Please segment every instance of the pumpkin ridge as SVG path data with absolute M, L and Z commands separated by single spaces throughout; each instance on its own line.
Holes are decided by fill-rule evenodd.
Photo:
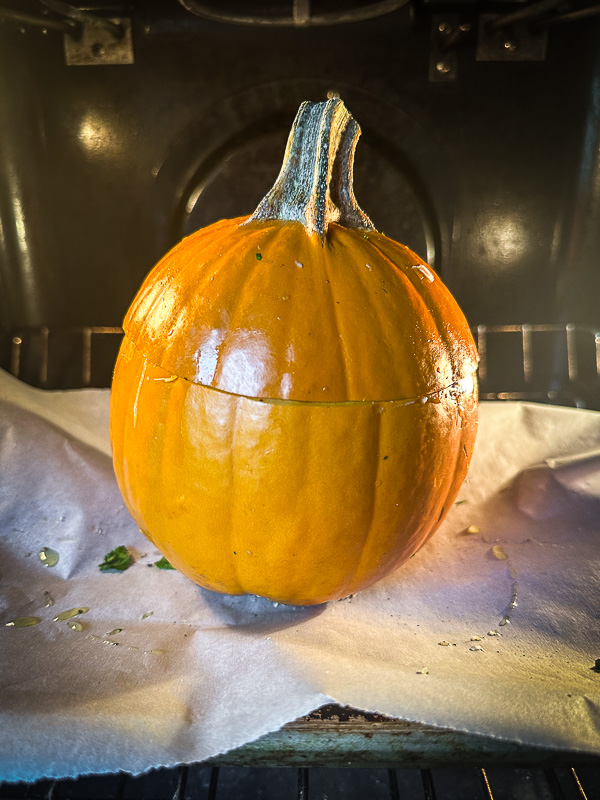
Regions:
M 126 422 L 127 414 L 116 415 L 112 412 L 117 402 L 117 395 L 126 394 L 127 401 L 122 403 L 127 409 L 132 390 L 131 382 L 118 380 L 124 367 L 128 362 L 123 352 L 132 344 L 126 336 L 121 346 L 115 368 L 113 379 L 113 387 L 110 394 L 111 411 L 110 416 L 110 431 L 113 461 L 119 468 L 118 472 L 122 472 L 123 478 L 122 482 L 123 486 L 122 493 L 127 506 L 130 494 L 130 483 L 125 466 Z
M 185 454 L 180 446 L 173 446 L 173 442 L 178 441 L 177 436 L 181 437 L 181 432 L 187 428 L 187 417 L 189 397 L 189 388 L 176 381 L 172 383 L 161 382 L 161 387 L 165 400 L 165 408 L 170 408 L 170 413 L 162 413 L 163 427 L 161 434 L 159 459 L 160 471 L 160 477 L 156 486 L 156 496 L 166 489 L 165 495 L 171 503 L 177 491 L 181 503 L 185 503 L 185 496 L 182 492 L 187 491 L 187 487 L 181 485 L 181 481 L 177 477 L 185 467 Z M 171 392 L 177 394 L 181 392 L 182 402 L 173 402 L 172 397 L 166 399 Z M 172 550 L 172 541 L 170 537 L 164 541 Z M 165 488 L 163 475 L 167 478 L 168 482 Z M 172 555 L 170 551 L 167 556 L 171 561 Z
M 434 332 L 439 346 L 448 355 L 452 371 L 452 380 L 445 387 L 434 383 L 426 394 L 431 394 L 448 388 L 466 375 L 456 374 L 460 371 L 452 359 L 453 350 L 448 339 L 447 327 L 444 323 L 443 316 L 438 309 L 438 302 L 435 298 L 426 296 L 422 283 L 412 273 L 402 268 L 392 260 L 378 244 L 369 239 L 370 246 L 376 250 L 380 258 L 384 261 L 400 276 L 407 286 L 410 286 L 414 297 L 418 299 L 419 307 L 418 319 L 425 329 Z M 404 249 L 415 256 L 417 261 L 427 266 L 424 261 L 406 248 Z M 446 288 L 440 278 L 435 273 L 435 278 Z M 477 368 L 476 362 L 473 369 Z
M 355 257 L 350 265 L 348 265 L 348 272 L 351 272 L 359 287 L 365 302 L 368 306 L 373 306 L 372 302 L 370 298 L 373 291 L 372 287 L 367 283 L 370 272 L 364 272 L 359 266 Z M 385 334 L 381 320 L 378 314 L 369 316 L 369 324 L 372 330 L 377 325 L 377 335 L 373 338 L 381 342 L 385 342 Z M 345 364 L 350 364 L 353 360 L 345 358 Z M 363 398 L 363 402 L 368 402 L 370 398 Z M 375 399 L 372 402 L 378 403 L 383 401 Z M 352 325 L 356 324 L 356 320 L 351 320 Z M 361 232 L 360 239 L 364 236 Z M 356 392 L 353 386 L 353 394 Z
M 231 218 L 224 218 L 217 221 L 206 227 L 194 231 L 181 239 L 157 264 L 157 268 L 162 266 L 165 269 L 172 265 L 172 260 L 179 261 L 181 257 L 187 250 L 192 249 L 196 250 L 198 243 L 204 241 L 212 246 L 227 238 L 230 232 L 229 228 L 235 225 L 239 225 L 240 221 L 247 219 L 246 216 Z M 179 273 L 181 269 L 175 269 L 168 277 L 173 277 Z M 169 258 L 170 256 L 177 257 L 176 259 Z M 184 269 L 189 262 L 183 265 Z
M 457 413 L 461 421 L 461 430 L 454 451 L 455 457 L 453 461 L 451 475 L 454 477 L 448 483 L 443 501 L 439 519 L 437 523 L 430 532 L 423 543 L 424 544 L 438 529 L 447 515 L 449 510 L 450 504 L 454 499 L 452 495 L 455 483 L 455 477 L 459 468 L 459 460 L 461 456 L 465 437 L 463 429 L 461 412 L 460 408 L 457 408 Z
M 472 424 L 477 428 L 478 422 L 477 408 L 469 420 L 469 417 L 463 418 L 460 404 L 457 408 L 457 412 L 461 422 L 460 427 L 460 432 L 455 450 L 456 456 L 453 467 L 452 478 L 449 482 L 445 497 L 441 507 L 444 511 L 443 515 L 426 536 L 419 547 L 419 550 L 425 545 L 438 529 L 451 509 L 451 503 L 455 500 L 460 490 L 463 480 L 467 473 L 473 450 L 473 442 L 469 434 L 469 425 Z M 463 455 L 467 460 L 467 468 L 462 478 L 460 476 L 461 471 L 460 462 Z M 471 445 L 471 451 L 468 455 L 465 449 L 468 443 Z M 477 395 L 476 384 L 475 385 L 475 396 Z
M 266 258 L 265 250 L 277 237 L 280 232 L 278 228 L 274 227 L 265 234 L 265 230 L 255 231 L 255 238 L 260 238 L 260 251 L 261 259 L 254 259 L 250 272 L 244 275 L 242 285 L 237 284 L 235 304 L 229 308 L 228 330 L 218 347 L 218 354 L 213 377 L 210 386 L 217 389 L 221 389 L 220 383 L 223 379 L 223 370 L 227 368 L 228 343 L 231 347 L 231 331 L 236 333 L 242 330 L 246 331 L 248 327 L 246 320 L 250 296 L 254 294 L 252 290 L 257 280 L 262 280 L 265 267 L 262 260 Z M 240 250 L 251 251 L 255 248 L 249 247 L 246 233 L 246 238 L 240 238 L 236 248 L 229 251 L 230 256 Z M 243 318 L 239 327 L 236 322 L 236 316 Z M 243 393 L 224 389 L 230 393 L 243 395 Z M 238 266 L 237 272 L 238 276 L 241 272 Z M 269 346 L 272 341 L 268 340 Z M 240 259 L 239 264 L 244 260 Z
M 230 234 L 228 226 L 242 217 L 231 220 L 221 220 L 213 225 L 195 232 L 184 238 L 161 259 L 145 277 L 124 319 L 123 327 L 126 332 L 131 334 L 131 329 L 138 327 L 143 327 L 150 309 L 142 307 L 142 303 L 146 305 L 152 297 L 156 303 L 164 289 L 166 283 L 177 277 L 192 264 L 187 259 L 182 263 L 181 256 L 186 250 L 197 247 L 203 239 L 211 239 L 215 233 L 214 227 L 218 225 L 222 240 L 226 240 Z M 178 267 L 170 273 L 173 263 Z M 194 267 L 198 268 L 197 261 Z
M 123 447 L 123 464 L 124 482 L 130 507 L 136 510 L 136 521 L 140 514 L 139 503 L 139 497 L 134 495 L 131 490 L 132 485 L 137 485 L 136 475 L 132 481 L 130 473 L 130 467 L 129 452 L 131 445 L 132 438 L 134 438 L 136 433 L 133 421 L 133 413 L 125 415 L 124 420 Z M 143 363 L 135 366 L 135 378 L 131 383 L 130 399 L 135 395 L 139 403 L 139 386 L 143 378 L 142 372 L 145 368 L 147 363 L 142 353 Z M 126 406 L 132 410 L 132 405 L 129 401 Z
M 298 505 L 302 510 L 301 522 L 286 543 L 287 549 L 300 576 L 300 586 L 295 572 L 293 569 L 289 578 L 289 589 L 292 594 L 302 590 L 302 574 L 304 570 L 303 564 L 311 547 L 319 546 L 318 538 L 311 528 L 311 491 L 306 489 L 312 485 L 313 476 L 311 472 L 314 464 L 314 456 L 312 449 L 316 438 L 314 428 L 316 422 L 310 415 L 304 432 L 305 447 L 298 451 L 299 455 L 298 461 L 295 465 L 295 472 L 301 479 L 294 478 L 299 486 L 297 494 L 297 508 L 290 509 L 290 513 L 297 514 Z
M 205 260 L 199 261 L 197 257 L 198 251 L 198 245 L 201 239 L 190 242 L 191 257 L 185 261 L 177 272 L 170 276 L 172 278 L 176 277 L 185 286 L 193 285 L 196 289 L 195 296 L 200 299 L 204 294 L 204 287 L 210 283 L 212 278 L 223 268 L 220 263 L 224 256 L 224 251 L 231 252 L 231 246 L 229 242 L 232 232 L 231 228 L 238 229 L 237 219 L 222 221 L 228 223 L 226 230 L 219 230 L 220 236 L 215 235 L 209 237 L 202 255 L 210 249 L 210 256 Z M 192 235 L 183 241 L 194 239 Z
M 447 324 L 444 318 L 449 310 L 460 314 L 464 327 L 470 336 L 470 329 L 462 311 L 436 271 L 411 249 L 384 236 L 386 245 L 403 253 L 410 260 L 414 260 L 431 271 L 436 279 L 447 291 L 441 299 L 433 297 L 427 286 L 417 276 L 415 271 L 402 269 L 385 251 L 379 242 L 373 241 L 374 237 L 369 239 L 371 245 L 394 269 L 404 275 L 409 282 L 416 290 L 423 301 L 430 318 L 434 320 L 436 329 L 444 341 L 445 347 L 452 354 L 455 347 L 455 341 L 450 341 L 454 347 L 450 347 L 446 339 L 448 335 Z M 462 368 L 467 371 L 463 374 L 455 375 L 455 381 L 467 376 L 477 369 L 479 357 L 474 344 L 468 348 L 469 352 L 462 353 Z M 468 372 L 468 363 L 470 358 L 472 370 Z M 439 300 L 443 299 L 443 308 Z
M 348 353 L 342 325 L 340 324 L 341 316 L 337 310 L 334 295 L 334 285 L 331 280 L 331 273 L 328 264 L 329 259 L 324 247 L 319 254 L 319 268 L 324 280 L 326 281 L 327 293 L 335 330 L 338 334 L 336 342 L 341 361 L 341 368 L 340 373 L 343 379 L 343 392 L 346 397 L 350 396 L 354 393 L 349 391 L 349 373 L 348 366 L 352 361 Z
M 238 262 L 243 260 L 244 251 L 248 246 L 247 242 L 237 239 L 231 242 L 233 232 L 229 230 L 227 238 L 231 240 L 226 245 L 226 260 L 224 264 L 220 263 L 223 253 L 214 256 L 209 263 L 214 268 L 205 270 L 197 282 L 195 295 L 189 305 L 191 322 L 187 327 L 192 329 L 206 317 L 211 317 L 216 301 L 222 302 L 225 297 L 233 298 L 236 306 L 240 303 L 239 292 L 233 292 L 230 288 L 235 282 L 235 277 L 240 270 Z M 232 309 L 236 307 L 224 301 L 220 320 L 212 320 L 212 327 L 209 332 L 207 324 L 200 329 L 203 337 L 200 341 L 198 335 L 194 339 L 194 351 L 193 355 L 194 369 L 193 377 L 195 382 L 215 388 L 218 381 L 217 375 L 221 351 L 227 340 L 228 330 L 231 326 Z M 211 356 L 206 357 L 205 351 L 209 348 L 215 352 L 214 363 L 211 364 Z M 240 225 L 235 225 L 234 232 L 238 229 Z M 227 319 L 222 318 L 226 313 Z
M 361 572 L 368 553 L 367 545 L 372 535 L 374 527 L 375 515 L 377 507 L 377 483 L 382 461 L 381 456 L 382 414 L 378 410 L 375 414 L 375 427 L 374 438 L 376 438 L 375 466 L 373 479 L 371 483 L 369 516 L 368 525 L 365 525 L 365 532 L 362 541 L 360 551 L 360 556 L 356 560 L 354 570 L 346 582 L 344 586 L 343 592 L 350 592 L 353 586 L 357 585 L 357 577 Z
M 425 380 L 421 372 L 421 366 L 416 360 L 415 344 L 410 324 L 399 314 L 403 312 L 413 318 L 418 337 L 425 340 L 424 330 L 419 324 L 425 310 L 423 298 L 404 272 L 399 268 L 377 248 L 373 247 L 370 238 L 359 232 L 341 229 L 339 233 L 341 247 L 353 248 L 352 259 L 347 266 L 362 296 L 365 318 L 360 322 L 371 332 L 367 352 L 372 353 L 374 344 L 378 349 L 376 362 L 382 371 L 387 370 L 393 377 L 393 383 L 404 392 L 403 397 L 421 396 L 440 387 Z M 391 327 L 390 321 L 395 318 L 398 322 L 402 333 Z M 355 336 L 354 350 L 358 353 L 363 348 Z M 364 385 L 364 378 L 359 364 L 358 379 Z M 393 397 L 384 397 L 375 398 L 380 402 Z M 405 342 L 398 348 L 399 339 Z M 412 388 L 415 394 L 407 394 Z M 351 324 L 355 324 L 356 320 L 352 319 Z
M 427 288 L 411 269 L 405 269 L 393 260 L 385 251 L 379 242 L 374 241 L 371 237 L 369 241 L 370 246 L 377 251 L 381 258 L 387 262 L 395 272 L 401 275 L 412 287 L 424 304 L 427 310 L 435 321 L 435 326 L 438 331 L 443 329 L 439 324 L 439 320 L 432 314 L 436 310 L 437 304 L 431 294 L 426 296 Z M 417 254 L 404 245 L 400 245 L 399 248 L 407 260 L 413 260 L 422 266 L 430 270 L 434 278 L 445 286 L 439 274 L 431 267 Z M 385 238 L 386 243 L 389 243 L 393 247 L 396 243 L 389 239 Z
M 232 569 L 228 579 L 230 583 L 235 583 L 236 589 L 231 593 L 247 593 L 241 578 L 237 555 L 240 550 L 234 534 L 240 529 L 235 520 L 239 516 L 238 507 L 240 501 L 239 480 L 240 472 L 236 465 L 239 457 L 238 447 L 236 447 L 239 431 L 240 403 L 234 403 L 234 412 L 233 421 L 229 429 L 229 440 L 231 444 L 229 451 L 230 474 L 231 478 L 230 511 L 230 519 L 234 521 L 228 525 L 227 529 L 232 535 L 228 542 L 229 548 L 234 557 L 229 559 Z M 243 491 L 240 496 L 243 498 Z M 243 518 L 243 513 L 239 515 Z
M 278 332 L 276 337 L 269 329 L 266 340 L 271 348 L 275 365 L 274 374 L 265 383 L 271 383 L 278 396 L 272 399 L 288 400 L 287 394 L 294 386 L 286 385 L 285 381 L 292 377 L 297 366 L 290 357 L 290 347 L 293 355 L 295 342 L 293 333 L 295 324 L 295 312 L 299 307 L 294 301 L 296 290 L 300 291 L 298 283 L 302 270 L 291 266 L 290 257 L 286 252 L 286 238 L 290 233 L 278 224 L 277 220 L 252 220 L 251 224 L 264 225 L 271 224 L 271 228 L 262 228 L 262 256 L 261 263 L 265 263 L 264 269 L 269 272 L 265 290 L 274 295 L 282 290 L 285 294 L 276 294 L 278 302 L 285 303 L 277 316 Z M 285 270 L 289 276 L 282 286 L 277 284 L 277 279 L 271 279 L 281 269 Z M 304 228 L 300 226 L 301 236 L 305 235 Z M 270 233 L 269 238 L 264 242 L 265 233 Z M 278 265 L 283 258 L 283 264 Z M 274 309 L 273 316 L 277 315 Z

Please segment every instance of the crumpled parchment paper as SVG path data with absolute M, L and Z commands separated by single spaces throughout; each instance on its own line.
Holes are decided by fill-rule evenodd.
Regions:
M 204 591 L 176 572 L 150 566 L 161 556 L 140 533 L 124 507 L 113 476 L 108 437 L 108 391 L 42 392 L 0 372 L 0 731 L 0 777 L 5 780 L 29 780 L 125 770 L 136 774 L 153 767 L 203 760 L 233 749 L 329 702 L 460 730 L 567 750 L 600 753 L 600 674 L 593 669 L 600 647 L 600 413 L 532 404 L 481 403 L 477 445 L 469 476 L 450 515 L 429 543 L 393 575 L 349 599 L 310 608 L 287 607 L 254 597 L 228 597 Z M 137 556 L 134 565 L 124 573 L 99 571 L 104 554 L 123 543 Z M 46 546 L 60 553 L 56 567 L 45 567 L 38 554 Z M 40 624 L 20 629 L 6 624 L 25 615 L 41 619 Z M 53 621 L 62 610 L 90 608 L 70 620 Z M 72 621 L 80 621 L 83 631 L 71 630 Z

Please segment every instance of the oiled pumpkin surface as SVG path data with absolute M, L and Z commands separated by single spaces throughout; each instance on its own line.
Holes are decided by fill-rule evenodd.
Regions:
M 473 450 L 477 420 L 476 349 L 465 318 L 441 279 L 412 251 L 376 232 L 373 223 L 357 204 L 352 187 L 353 157 L 360 129 L 338 97 L 319 103 L 303 103 L 294 121 L 279 177 L 251 217 L 223 220 L 193 234 L 170 251 L 149 274 L 125 318 L 125 336 L 115 370 L 111 400 L 111 427 L 115 472 L 127 506 L 140 527 L 174 566 L 205 588 L 232 594 L 257 594 L 285 604 L 315 604 L 354 593 L 389 573 L 414 553 L 438 527 L 458 493 Z
M 277 220 L 242 224 L 247 218 L 220 221 L 189 236 L 167 254 L 148 276 L 123 322 L 127 334 L 149 362 L 192 382 L 249 397 L 306 401 L 391 400 L 414 398 L 447 387 L 474 372 L 478 358 L 464 315 L 438 276 L 412 251 L 377 232 L 354 230 L 331 223 L 325 240 L 307 233 L 301 223 Z
M 111 398 L 111 433 L 117 478 L 129 510 L 143 531 L 177 568 L 203 587 L 232 594 L 252 593 L 291 604 L 313 604 L 348 595 L 384 576 L 413 554 L 436 529 L 453 502 L 466 473 L 476 431 L 476 387 L 471 377 L 423 402 L 344 403 L 334 404 L 259 401 L 209 388 L 175 376 L 150 362 L 126 337 L 118 360 Z

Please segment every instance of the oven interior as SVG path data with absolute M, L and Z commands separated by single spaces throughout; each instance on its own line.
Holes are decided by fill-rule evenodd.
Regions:
M 595 0 L 443 0 L 204 2 L 197 0 L 70 0 L 0 0 L 0 366 L 28 383 L 47 389 L 109 386 L 125 311 L 147 271 L 180 238 L 219 219 L 251 213 L 278 172 L 289 126 L 300 102 L 338 92 L 362 128 L 355 166 L 355 195 L 380 230 L 411 247 L 438 271 L 464 309 L 479 346 L 481 396 L 490 399 L 525 399 L 600 410 L 600 18 Z M 226 765 L 183 767 L 135 779 L 122 776 L 0 787 L 0 797 L 230 797 L 551 798 L 600 797 L 598 770 L 589 766 L 519 769 L 416 770 L 388 768 L 345 770 L 321 768 L 317 757 L 309 769 Z

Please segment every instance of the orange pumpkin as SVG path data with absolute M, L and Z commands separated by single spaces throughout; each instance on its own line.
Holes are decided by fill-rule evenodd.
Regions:
M 463 313 L 437 275 L 415 253 L 377 232 L 356 203 L 352 188 L 352 166 L 359 128 L 339 99 L 302 105 L 293 126 L 279 179 L 251 217 L 220 221 L 189 236 L 169 252 L 146 278 L 125 319 L 125 336 L 116 365 L 111 396 L 111 433 L 116 475 L 127 506 L 143 532 L 176 568 L 207 589 L 233 594 L 257 594 L 283 603 L 314 604 L 352 594 L 392 571 L 415 552 L 436 529 L 454 501 L 466 473 L 474 444 L 477 418 L 476 349 Z

